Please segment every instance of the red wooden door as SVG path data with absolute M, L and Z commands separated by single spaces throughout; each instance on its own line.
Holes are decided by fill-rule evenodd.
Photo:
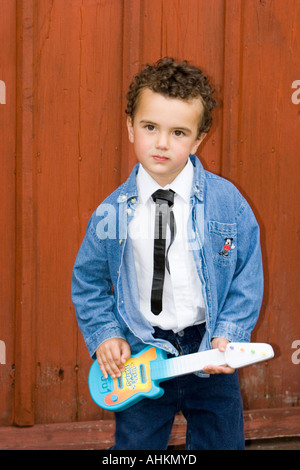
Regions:
M 291 84 L 299 79 L 299 41 L 300 3 L 296 0 L 99 0 L 2 0 L 0 19 L 2 46 L 0 53 L 0 78 L 6 85 L 6 103 L 0 104 L 1 194 L 1 280 L 0 341 L 5 344 L 5 364 L 0 364 L 0 425 L 68 422 L 92 420 L 111 415 L 96 408 L 88 395 L 87 378 L 91 362 L 76 323 L 70 295 L 70 281 L 73 264 L 89 218 L 101 200 L 127 177 L 135 160 L 127 139 L 125 124 L 125 97 L 130 79 L 141 65 L 167 55 L 187 59 L 201 67 L 214 83 L 219 104 L 211 133 L 198 153 L 206 168 L 233 181 L 250 202 L 261 226 L 265 276 L 265 294 L 261 315 L 252 340 L 271 342 L 277 355 L 274 360 L 241 371 L 241 385 L 246 409 L 286 410 L 299 406 L 299 295 L 298 291 L 299 265 L 299 127 L 300 105 Z

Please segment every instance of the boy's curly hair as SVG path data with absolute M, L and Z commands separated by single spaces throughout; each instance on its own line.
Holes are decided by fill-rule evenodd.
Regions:
M 129 91 L 127 94 L 127 106 L 125 112 L 130 116 L 133 121 L 137 108 L 139 97 L 143 89 L 148 88 L 153 91 L 169 97 L 178 98 L 185 100 L 189 100 L 195 98 L 200 98 L 204 107 L 203 115 L 198 130 L 198 138 L 203 133 L 207 133 L 212 125 L 212 109 L 216 107 L 217 103 L 213 97 L 213 91 L 207 78 L 203 74 L 201 70 L 195 66 L 191 65 L 186 61 L 177 62 L 172 58 L 165 57 L 159 60 L 153 65 L 148 65 L 135 76 L 129 87 Z

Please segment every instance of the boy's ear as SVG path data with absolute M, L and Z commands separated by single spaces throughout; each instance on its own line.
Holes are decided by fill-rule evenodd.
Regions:
M 133 129 L 132 120 L 130 116 L 127 116 L 127 121 L 128 137 L 130 142 L 133 143 L 134 141 L 134 136 Z
M 201 143 L 205 138 L 207 134 L 206 133 L 202 133 L 199 138 L 195 141 L 195 144 L 192 150 L 192 153 L 195 154 L 196 154 L 197 150 Z

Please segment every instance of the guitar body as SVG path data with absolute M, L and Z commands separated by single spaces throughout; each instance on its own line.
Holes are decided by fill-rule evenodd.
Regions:
M 95 360 L 91 367 L 88 382 L 91 395 L 96 404 L 102 408 L 112 411 L 122 411 L 146 397 L 151 398 L 158 398 L 163 395 L 164 391 L 158 384 L 159 380 L 155 380 L 151 375 L 151 361 L 162 361 L 166 359 L 167 355 L 163 350 L 150 346 L 145 348 L 138 354 L 131 357 L 125 364 L 125 369 L 120 378 L 113 379 L 109 376 L 105 379 L 100 369 L 98 362 Z

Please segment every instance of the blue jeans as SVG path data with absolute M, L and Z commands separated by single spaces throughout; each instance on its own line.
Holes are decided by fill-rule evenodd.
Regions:
M 166 392 L 160 399 L 144 399 L 126 410 L 116 413 L 116 423 L 115 444 L 111 450 L 167 450 L 169 440 L 175 415 L 181 410 L 187 421 L 186 450 L 243 450 L 245 445 L 244 434 L 243 409 L 237 372 L 230 375 L 212 375 L 208 378 L 190 374 L 165 381 L 160 384 Z M 166 331 L 156 328 L 156 336 L 167 339 L 184 354 L 196 352 L 205 329 L 204 325 L 186 328 L 183 333 L 175 334 L 171 331 Z

